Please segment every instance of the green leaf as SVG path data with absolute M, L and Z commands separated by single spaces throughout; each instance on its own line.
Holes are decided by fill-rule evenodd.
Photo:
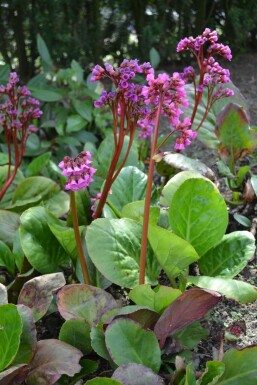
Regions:
M 12 183 L 9 187 L 5 194 L 0 203 L 0 207 L 5 209 L 6 207 L 12 199 L 13 193 L 17 185 L 23 180 L 24 180 L 24 177 L 21 171 L 20 172 L 19 168 L 14 179 Z M 0 190 L 1 190 L 4 184 L 7 179 L 8 169 L 8 165 L 3 165 L 5 166 L 0 166 Z M 12 165 L 11 170 L 11 174 L 14 170 L 14 167 Z
M 98 363 L 95 361 L 87 359 L 81 359 L 80 362 L 80 364 L 82 368 L 80 372 L 74 376 L 73 375 L 72 382 L 68 382 L 71 384 L 69 385 L 75 385 L 77 384 L 79 380 L 84 378 L 90 374 L 94 373 L 98 368 Z
M 224 372 L 225 370 L 225 366 L 223 362 L 213 361 L 208 361 L 206 364 L 206 368 L 199 381 L 199 385 L 207 385 L 216 384 L 218 379 L 219 379 Z
M 33 278 L 25 283 L 19 295 L 18 303 L 25 305 L 32 310 L 36 322 L 43 317 L 47 312 L 50 306 L 53 299 L 53 293 L 65 285 L 66 282 L 63 273 L 54 273 Z
M 4 286 L 1 282 L 0 284 L 0 305 L 6 304 L 8 303 L 7 290 L 6 286 Z
M 244 216 L 237 213 L 236 212 L 233 216 L 236 221 L 242 225 L 246 227 L 251 227 L 252 222 L 251 221 L 250 219 Z
M 92 213 L 91 208 L 92 204 L 90 200 L 90 197 L 87 191 L 88 190 L 77 190 L 79 191 L 75 191 L 75 197 L 76 205 L 78 220 L 79 225 L 86 225 L 92 222 Z M 73 225 L 71 212 L 70 212 L 67 219 L 67 225 L 72 227 Z
M 90 333 L 90 327 L 87 322 L 81 319 L 75 320 L 69 320 L 65 321 L 61 328 L 59 335 L 59 340 L 63 341 L 80 350 L 84 355 L 88 354 L 92 350 L 91 346 Z
M 55 182 L 48 178 L 40 176 L 36 176 L 27 178 L 18 185 L 14 193 L 13 198 L 13 202 L 16 203 L 19 201 L 23 201 L 27 199 L 35 198 L 39 197 L 42 199 L 46 199 L 59 192 L 59 186 Z
M 257 369 L 256 365 L 257 355 L 257 349 L 256 345 L 251 347 L 248 347 L 242 350 L 241 351 L 233 348 L 226 352 L 224 356 L 222 361 L 225 365 L 225 370 L 223 374 L 219 379 L 217 385 L 241 385 L 245 384 L 250 385 L 256 385 Z
M 33 207 L 24 212 L 21 217 L 20 237 L 22 248 L 31 265 L 38 271 L 43 274 L 46 274 L 61 271 L 61 267 L 69 262 L 69 256 L 65 251 L 52 233 L 48 225 L 50 223 L 60 224 L 61 222 L 44 208 L 42 207 Z
M 149 225 L 148 238 L 151 246 L 154 252 L 159 263 L 163 269 L 170 279 L 174 279 L 176 277 L 185 269 L 192 263 L 199 259 L 199 257 L 197 253 L 190 243 L 179 237 L 173 233 L 165 229 L 158 226 Z
M 83 118 L 79 115 L 72 115 L 68 117 L 66 129 L 67 133 L 69 133 L 76 132 L 81 130 L 86 126 L 86 122 L 84 118 Z
M 27 385 L 51 385 L 57 382 L 61 375 L 65 374 L 72 377 L 82 369 L 79 363 L 80 360 L 83 355 L 79 350 L 61 341 L 54 339 L 45 339 L 47 340 L 42 340 L 37 343 L 37 349 L 32 361 L 30 364 L 30 371 L 27 380 Z
M 60 290 L 57 295 L 57 303 L 58 309 L 60 313 L 65 320 L 78 319 L 82 320 L 86 320 L 90 326 L 96 326 L 101 320 L 102 315 L 108 311 L 117 307 L 118 305 L 112 296 L 108 293 L 102 289 L 94 287 L 89 285 L 81 284 L 75 284 L 71 285 L 67 285 Z
M 188 276 L 187 279 L 188 283 L 190 283 L 196 286 L 207 289 L 217 291 L 224 295 L 228 298 L 231 298 L 239 302 L 244 303 L 249 303 L 255 301 L 257 298 L 257 289 L 251 285 L 247 283 L 241 281 L 225 278 L 216 278 L 205 276 L 198 276 L 196 277 L 192 276 Z
M 159 313 L 161 313 L 181 294 L 182 294 L 180 290 L 165 286 L 160 285 L 152 289 L 150 285 L 142 284 L 132 289 L 129 293 L 129 297 L 132 301 L 138 305 L 147 306 Z
M 236 231 L 224 236 L 219 244 L 215 247 L 211 249 L 205 254 L 201 258 L 199 262 L 199 267 L 202 273 L 205 275 L 213 277 L 219 276 L 220 277 L 233 278 L 247 265 L 248 261 L 252 259 L 255 251 L 255 239 L 251 232 L 243 231 Z
M 228 215 L 225 201 L 212 182 L 200 178 L 198 179 L 191 179 L 187 180 L 179 187 L 174 195 L 169 211 L 171 227 L 175 234 L 191 243 L 199 255 L 201 256 L 218 243 L 224 235 L 228 222 Z
M 92 112 L 93 106 L 92 101 L 88 100 L 86 100 L 82 101 L 77 99 L 73 99 L 72 102 L 75 109 L 78 114 L 85 120 L 90 122 L 92 119 Z
M 110 219 L 102 218 L 94 221 L 87 229 L 86 240 L 88 251 L 90 257 L 97 268 L 107 279 L 116 284 L 123 287 L 132 288 L 138 285 L 139 277 L 139 270 L 142 230 L 142 225 L 137 222 L 127 218 L 119 219 Z M 152 250 L 148 248 L 148 254 L 146 270 L 146 283 L 156 284 L 159 271 L 158 265 L 152 254 Z
M 15 257 L 14 255 L 6 244 L 1 241 L 0 242 L 0 266 L 4 266 L 6 268 L 10 275 L 14 275 L 15 271 Z
M 171 178 L 168 182 L 164 187 L 161 194 L 160 203 L 165 206 L 170 206 L 175 193 L 178 189 L 186 180 L 195 178 L 198 179 L 202 177 L 199 173 L 195 173 L 194 171 L 182 171 Z
M 159 52 L 153 47 L 150 50 L 150 62 L 153 68 L 155 69 L 157 68 L 159 64 L 161 59 L 160 56 Z
M 9 158 L 8 159 L 8 154 L 4 153 L 0 153 L 0 165 L 4 165 L 8 164 Z
M 125 205 L 132 202 L 141 200 L 145 198 L 145 194 L 147 182 L 147 176 L 140 170 L 136 167 L 132 166 L 128 166 L 123 168 L 115 181 L 112 186 L 112 193 L 108 195 L 107 201 L 113 206 L 120 212 Z M 156 194 L 155 185 L 153 187 L 152 195 Z M 103 214 L 109 214 L 105 212 L 107 211 L 105 209 Z
M 20 342 L 20 338 L 22 331 L 22 320 L 15 305 L 11 304 L 0 305 L 0 372 L 10 365 L 14 358 L 18 350 Z
M 185 381 L 184 385 L 196 385 L 196 381 L 193 369 L 192 363 L 191 363 L 187 365 L 186 370 Z
M 100 325 L 96 326 L 98 327 L 93 327 L 92 326 L 90 335 L 91 339 L 91 345 L 93 349 L 98 355 L 111 363 L 113 363 L 113 362 L 107 349 L 105 341 L 105 335 Z
M 26 176 L 37 176 L 48 163 L 49 160 L 51 156 L 51 152 L 47 152 L 33 159 L 27 167 L 26 172 Z
M 151 331 L 147 331 L 143 329 L 135 322 L 127 319 L 116 319 L 108 327 L 105 334 L 106 346 L 113 360 L 117 365 L 121 365 L 131 363 L 138 363 L 150 368 L 155 372 L 159 371 L 161 363 L 161 353 L 156 335 Z M 122 341 L 122 344 L 119 342 Z
M 0 210 L 0 240 L 5 243 L 9 246 L 12 246 L 16 231 L 18 229 L 20 222 L 20 217 L 18 214 L 4 210 Z
M 37 34 L 37 47 L 41 58 L 43 62 L 47 64 L 50 68 L 53 64 L 52 59 L 50 55 L 49 51 L 45 42 L 40 34 Z
M 122 383 L 116 380 L 110 378 L 104 377 L 97 377 L 95 378 L 90 380 L 85 383 L 85 385 L 123 385 Z
M 251 176 L 251 183 L 254 190 L 256 197 L 257 195 L 257 176 L 253 176 L 255 175 Z
M 142 222 L 143 220 L 144 214 L 145 202 L 146 201 L 143 200 L 139 201 L 135 201 L 127 204 L 122 208 L 121 215 L 123 217 L 128 218 Z M 160 211 L 159 207 L 150 207 L 150 214 L 149 223 L 157 224 L 160 215 Z
M 105 178 L 109 169 L 109 168 L 114 151 L 114 146 L 113 135 L 108 135 L 101 143 L 98 149 L 96 159 L 98 164 L 97 167 L 97 174 Z M 137 148 L 134 142 L 131 147 L 129 155 L 127 160 L 124 166 L 138 166 L 138 153 Z M 129 137 L 125 136 L 124 140 L 124 144 L 121 152 L 120 159 L 117 165 L 116 170 L 120 166 L 121 162 L 124 158 L 129 142 Z
M 63 99 L 63 95 L 61 93 L 57 92 L 57 89 L 50 89 L 44 88 L 46 89 L 40 88 L 35 88 L 30 86 L 29 89 L 30 90 L 33 97 L 43 102 L 57 102 Z
M 179 332 L 174 335 L 174 338 L 179 340 L 180 344 L 182 344 L 183 348 L 185 349 L 185 348 L 190 350 L 194 348 L 200 341 L 204 339 L 208 336 L 209 332 L 208 330 L 202 327 L 200 322 L 197 321 L 193 323 L 184 328 Z
M 221 155 L 224 159 L 229 158 L 233 163 L 244 156 L 253 152 L 257 145 L 257 139 L 254 134 L 250 129 L 249 125 L 249 121 L 246 113 L 243 108 L 233 103 L 229 103 L 219 114 L 217 117 L 217 122 L 215 132 L 220 141 L 219 147 L 218 149 Z
M 61 191 L 49 198 L 43 202 L 45 208 L 53 214 L 58 218 L 62 217 L 69 211 L 70 207 L 70 195 L 63 191 Z
M 214 180 L 215 178 L 213 171 L 202 162 L 197 159 L 192 159 L 182 154 L 178 153 L 173 153 L 165 152 L 163 158 L 164 162 L 170 166 L 180 171 L 186 171 L 186 170 L 201 174 L 203 176 L 211 180 Z
M 113 373 L 112 378 L 122 382 L 122 384 L 127 385 L 164 385 L 164 382 L 161 377 L 157 375 L 149 368 L 140 364 L 130 363 L 131 364 L 123 365 L 119 366 Z
M 37 338 L 37 333 L 33 315 L 32 311 L 26 306 L 22 305 L 17 305 L 17 309 L 22 320 L 22 333 L 20 339 L 20 343 L 18 351 L 12 364 L 21 364 L 30 362 L 36 350 Z

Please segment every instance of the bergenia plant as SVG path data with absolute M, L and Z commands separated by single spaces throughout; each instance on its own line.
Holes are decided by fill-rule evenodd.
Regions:
M 87 151 L 82 152 L 74 158 L 72 158 L 65 156 L 63 160 L 59 163 L 59 167 L 62 169 L 62 174 L 68 177 L 66 181 L 66 190 L 70 190 L 70 209 L 72 217 L 73 223 L 74 232 L 83 275 L 84 281 L 86 284 L 90 284 L 90 280 L 82 246 L 78 222 L 77 212 L 76 208 L 75 191 L 87 188 L 89 184 L 93 182 L 93 176 L 96 171 L 96 169 L 92 167 L 91 154 Z
M 0 192 L 0 200 L 1 200 L 14 179 L 25 153 L 27 140 L 30 134 L 37 131 L 37 129 L 33 124 L 33 120 L 40 118 L 42 112 L 39 108 L 40 102 L 34 98 L 30 97 L 31 93 L 26 86 L 17 86 L 19 79 L 16 73 L 12 72 L 9 77 L 9 80 L 6 86 L 0 85 L 0 96 L 4 99 L 4 103 L 0 104 L 0 124 L 3 128 L 7 147 L 8 157 L 8 166 L 6 180 Z

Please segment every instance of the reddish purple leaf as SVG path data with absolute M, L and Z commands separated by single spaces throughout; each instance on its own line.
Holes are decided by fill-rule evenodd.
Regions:
M 155 326 L 154 331 L 157 337 L 160 341 L 161 348 L 163 347 L 166 339 L 169 334 L 173 334 L 177 332 L 186 326 L 201 318 L 212 308 L 219 302 L 221 298 L 220 294 L 214 291 L 195 288 L 187 291 L 180 295 L 164 312 L 157 322 Z
M 42 340 L 37 343 L 37 349 L 32 361 L 30 364 L 30 370 L 27 381 L 27 385 L 49 385 L 53 384 L 64 374 L 72 377 L 82 369 L 79 363 L 80 360 L 83 355 L 79 350 L 64 342 L 54 339 L 50 339 L 46 340 Z
M 0 384 L 3 385 L 18 385 L 23 384 L 27 376 L 29 369 L 27 364 L 20 364 L 22 365 L 12 366 L 10 367 L 1 373 L 0 374 Z

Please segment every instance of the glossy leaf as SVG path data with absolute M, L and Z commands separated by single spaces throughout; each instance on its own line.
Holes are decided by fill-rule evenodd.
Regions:
M 194 248 L 188 242 L 169 231 L 158 226 L 149 225 L 148 238 L 151 246 L 154 252 L 159 263 L 163 269 L 170 279 L 177 277 L 180 273 L 192 263 L 199 259 L 198 255 Z
M 90 327 L 85 320 L 78 319 L 73 320 L 69 320 L 65 321 L 60 330 L 59 336 L 59 340 L 63 341 L 80 350 L 84 355 L 88 354 L 92 350 L 91 346 L 90 333 Z
M 114 363 L 113 362 L 107 349 L 105 341 L 105 336 L 104 331 L 103 331 L 101 326 L 99 325 L 96 327 L 92 327 L 91 330 L 90 335 L 91 341 L 91 345 L 93 349 L 99 356 L 112 363 Z
M 4 210 L 0 210 L 0 240 L 5 243 L 9 246 L 12 246 L 16 231 L 18 229 L 20 222 L 20 217 L 18 214 Z
M 245 384 L 250 385 L 256 385 L 257 371 L 256 361 L 257 359 L 257 349 L 256 345 L 251 347 L 248 347 L 242 350 L 232 349 L 228 350 L 225 354 L 222 361 L 225 365 L 225 370 L 223 374 L 219 379 L 217 385 L 241 385 Z
M 39 196 L 43 199 L 48 198 L 59 191 L 59 187 L 55 182 L 48 178 L 40 176 L 31 177 L 27 178 L 18 185 L 14 193 L 13 198 L 13 202 L 21 201 Z
M 63 273 L 54 273 L 37 277 L 30 280 L 25 283 L 21 291 L 18 299 L 18 303 L 25 305 L 31 309 L 35 318 L 35 321 L 37 321 L 43 317 L 46 313 L 51 304 L 53 297 L 53 293 L 65 285 L 66 282 Z
M 14 358 L 17 352 L 19 347 L 22 330 L 22 320 L 15 305 L 11 304 L 0 305 L 0 372 L 10 365 Z
M 126 218 L 120 219 L 109 219 L 105 218 L 96 220 L 87 228 L 86 241 L 89 255 L 96 267 L 107 279 L 116 284 L 123 287 L 132 288 L 138 285 L 139 277 L 139 265 L 141 245 L 142 229 L 142 225 L 135 221 Z M 158 263 L 154 260 L 152 250 L 148 248 L 148 254 L 146 270 L 146 283 L 156 284 L 159 271 Z
M 246 227 L 251 227 L 252 222 L 251 221 L 250 219 L 245 216 L 241 215 L 237 213 L 236 212 L 233 216 L 236 221 L 242 225 Z
M 26 172 L 26 176 L 28 177 L 33 176 L 37 176 L 47 164 L 48 164 L 51 157 L 51 153 L 49 152 L 47 152 L 35 158 L 31 161 L 27 167 Z
M 220 277 L 233 278 L 247 265 L 248 261 L 252 259 L 255 251 L 255 239 L 251 232 L 243 231 L 236 231 L 224 236 L 219 244 L 215 247 L 211 249 L 205 254 L 201 258 L 199 262 L 199 266 L 202 273 L 205 275 L 213 277 L 219 276 Z
M 218 379 L 219 379 L 224 372 L 225 368 L 225 366 L 223 362 L 215 361 L 208 361 L 206 364 L 206 368 L 199 381 L 199 385 L 207 385 L 216 384 Z
M 197 253 L 201 256 L 218 243 L 222 238 L 228 225 L 228 215 L 225 201 L 212 182 L 201 178 L 197 179 L 191 179 L 187 180 L 179 187 L 174 195 L 169 211 L 171 227 L 175 234 L 189 242 L 195 249 Z
M 152 289 L 150 285 L 142 284 L 132 289 L 129 293 L 129 297 L 135 304 L 143 306 L 147 306 L 159 313 L 161 313 L 181 294 L 182 294 L 180 290 L 165 286 L 160 285 Z
M 26 306 L 22 305 L 17 305 L 17 309 L 22 320 L 22 333 L 20 339 L 20 343 L 18 351 L 12 364 L 22 364 L 30 362 L 34 354 L 36 349 L 37 339 L 37 335 L 35 323 L 32 311 Z
M 10 275 L 14 275 L 15 271 L 15 257 L 14 255 L 9 248 L 4 242 L 0 241 L 0 266 L 1 266 L 5 267 Z
M 115 318 L 119 318 L 124 317 L 128 319 L 131 319 L 139 323 L 142 327 L 147 328 L 151 328 L 155 323 L 159 317 L 158 313 L 153 310 L 150 308 L 145 306 L 133 305 L 129 305 L 120 308 L 114 309 L 104 314 L 102 318 L 102 322 L 105 324 L 110 324 Z
M 147 181 L 147 176 L 140 170 L 136 167 L 132 166 L 128 166 L 123 168 L 115 181 L 112 186 L 112 193 L 108 195 L 107 201 L 113 206 L 120 212 L 125 205 L 132 202 L 137 201 L 143 200 L 145 198 L 145 194 Z M 156 190 L 154 186 L 153 187 L 152 195 L 156 194 Z M 106 214 L 108 215 L 108 209 Z
M 243 108 L 233 103 L 229 103 L 219 114 L 217 117 L 217 121 L 216 125 L 215 132 L 220 141 L 218 149 L 220 153 L 222 158 L 229 158 L 234 162 L 246 155 L 252 153 L 257 145 L 257 139 L 251 131 L 249 126 L 249 122 L 248 117 L 246 113 Z
M 29 90 L 30 90 L 33 97 L 43 102 L 57 102 L 63 99 L 63 95 L 61 93 L 57 92 L 57 89 L 43 88 L 38 88 L 30 86 L 29 85 Z
M 224 295 L 228 298 L 230 298 L 242 303 L 249 303 L 255 301 L 257 298 L 257 288 L 245 282 L 226 278 L 216 278 L 204 276 L 196 276 L 198 277 L 189 276 L 187 279 L 188 283 L 194 284 L 194 285 L 204 289 L 215 290 Z
M 6 304 L 8 303 L 7 290 L 6 286 L 1 283 L 0 284 L 0 305 Z
M 96 155 L 98 175 L 100 175 L 105 178 L 107 174 L 111 161 L 113 155 L 114 149 L 113 135 L 108 135 L 101 143 L 99 147 Z M 128 158 L 124 166 L 137 166 L 138 162 L 138 153 L 136 145 L 132 144 Z M 125 135 L 124 141 L 124 145 L 120 157 L 121 161 L 118 163 L 116 168 L 120 167 L 121 162 L 125 155 L 129 142 L 129 137 Z
M 29 209 L 22 214 L 21 218 L 20 237 L 22 248 L 31 265 L 42 274 L 46 274 L 60 271 L 62 266 L 67 264 L 69 260 L 69 256 L 65 251 L 52 233 L 48 225 L 50 223 L 55 223 L 60 224 L 61 222 L 44 208 L 42 207 L 35 207 Z
M 256 197 L 257 195 L 257 176 L 253 175 L 252 177 L 251 175 L 251 184 L 254 190 Z
M 80 362 L 80 364 L 82 368 L 80 372 L 79 373 L 74 375 L 72 379 L 72 383 L 69 385 L 74 385 L 79 384 L 79 380 L 82 379 L 90 374 L 94 373 L 98 368 L 98 363 L 95 361 L 87 359 L 81 359 Z
M 141 201 L 135 201 L 127 204 L 122 208 L 121 215 L 123 217 L 128 218 L 139 221 L 143 222 L 144 213 L 144 209 L 145 203 L 142 199 Z M 150 206 L 150 212 L 149 223 L 157 224 L 159 218 L 160 212 L 160 211 L 159 207 L 154 207 Z
M 37 45 L 38 51 L 43 62 L 47 64 L 50 68 L 53 64 L 52 59 L 50 55 L 49 51 L 45 42 L 39 33 L 38 35 L 37 33 Z
M 10 202 L 12 199 L 13 194 L 17 185 L 23 181 L 24 179 L 23 173 L 18 169 L 18 170 L 14 179 L 12 183 L 6 192 L 0 203 L 0 207 L 6 209 L 6 207 Z M 7 165 L 2 165 L 4 166 L 0 166 L 0 188 L 1 190 L 7 178 L 8 168 L 8 166 Z M 11 172 L 15 171 L 14 170 L 14 166 L 11 167 Z
M 175 169 L 180 171 L 184 171 L 188 170 L 193 172 L 198 173 L 207 178 L 214 181 L 215 177 L 213 171 L 202 162 L 197 159 L 193 159 L 179 153 L 175 153 L 165 152 L 163 158 L 164 162 Z
M 155 373 L 149 368 L 140 364 L 130 363 L 132 364 L 122 365 L 115 370 L 111 378 L 121 381 L 122 384 L 127 385 L 164 385 L 162 378 Z
M 179 296 L 176 300 L 172 302 L 170 306 L 166 309 L 157 322 L 155 326 L 154 331 L 160 342 L 162 348 L 168 335 L 176 333 L 183 328 L 197 320 L 201 319 L 205 314 L 219 302 L 221 298 L 220 294 L 214 291 L 201 290 L 197 289 L 190 289 Z
M 69 211 L 70 207 L 70 199 L 69 195 L 65 192 L 61 191 L 54 195 L 50 198 L 45 201 L 44 202 L 44 207 L 58 218 L 63 217 Z
M 22 365 L 12 366 L 10 367 L 4 371 L 0 373 L 0 384 L 3 385 L 22 385 L 27 377 L 28 372 L 29 368 L 27 364 L 20 364 Z
M 198 178 L 196 179 L 203 177 L 198 173 L 196 173 L 192 171 L 182 171 L 171 178 L 168 182 L 164 187 L 161 194 L 160 203 L 165 206 L 170 206 L 175 193 L 178 189 L 186 180 L 191 179 Z
M 105 334 L 105 339 L 107 348 L 114 362 L 119 366 L 124 364 L 133 363 L 141 364 L 152 369 L 153 371 L 158 372 L 161 364 L 161 353 L 157 339 L 152 331 L 147 331 L 143 329 L 135 322 L 127 319 L 116 319 L 108 327 Z
M 157 68 L 159 64 L 161 59 L 160 56 L 159 52 L 153 47 L 150 50 L 150 62 L 153 68 L 155 69 Z
M 66 126 L 67 133 L 69 133 L 76 132 L 81 130 L 85 127 L 87 123 L 84 118 L 83 118 L 79 115 L 71 115 L 67 120 L 67 128 Z
M 64 374 L 65 374 L 71 377 L 80 371 L 81 367 L 78 363 L 83 355 L 79 350 L 61 341 L 53 339 L 40 340 L 37 344 L 37 349 L 32 361 L 30 364 L 30 372 L 27 379 L 27 385 L 52 385 Z
M 114 379 L 106 377 L 97 377 L 95 378 L 90 380 L 85 383 L 85 385 L 123 385 L 122 383 Z
M 74 107 L 79 115 L 87 121 L 91 121 L 92 117 L 92 108 L 93 106 L 91 101 L 89 100 L 83 100 L 73 99 L 72 102 Z
M 60 313 L 65 320 L 78 319 L 82 320 L 86 320 L 90 326 L 96 326 L 101 320 L 102 315 L 108 311 L 117 307 L 118 305 L 111 295 L 105 291 L 99 288 L 84 284 L 65 285 L 57 294 L 57 303 L 58 309 Z

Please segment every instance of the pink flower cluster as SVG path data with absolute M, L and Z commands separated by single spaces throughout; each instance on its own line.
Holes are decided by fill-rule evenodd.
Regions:
M 30 97 L 30 91 L 24 86 L 17 87 L 17 83 L 19 82 L 19 78 L 15 72 L 11 72 L 9 78 L 9 80 L 6 86 L 0 85 L 0 94 L 7 96 L 6 101 L 2 104 L 0 104 L 0 124 L 6 132 L 18 131 L 21 137 L 23 136 L 25 142 L 27 137 L 27 136 L 33 132 L 37 131 L 37 129 L 33 124 L 29 124 L 32 120 L 40 118 L 42 112 L 39 108 L 40 102 L 34 98 Z
M 185 149 L 185 147 L 191 144 L 191 140 L 189 139 L 195 139 L 197 135 L 197 132 L 190 129 L 191 125 L 191 122 L 189 118 L 187 117 L 185 118 L 184 118 L 183 122 L 179 122 L 176 126 L 175 131 L 180 133 L 180 137 L 176 138 L 176 142 L 175 147 L 176 150 L 181 150 Z
M 65 156 L 63 160 L 59 164 L 59 166 L 62 170 L 62 174 L 68 177 L 66 184 L 66 190 L 70 190 L 75 191 L 83 189 L 89 186 L 89 184 L 93 182 L 93 178 L 92 177 L 97 170 L 90 165 L 92 164 L 91 157 L 91 153 L 87 151 L 83 151 L 78 155 L 74 158 L 72 158 Z

